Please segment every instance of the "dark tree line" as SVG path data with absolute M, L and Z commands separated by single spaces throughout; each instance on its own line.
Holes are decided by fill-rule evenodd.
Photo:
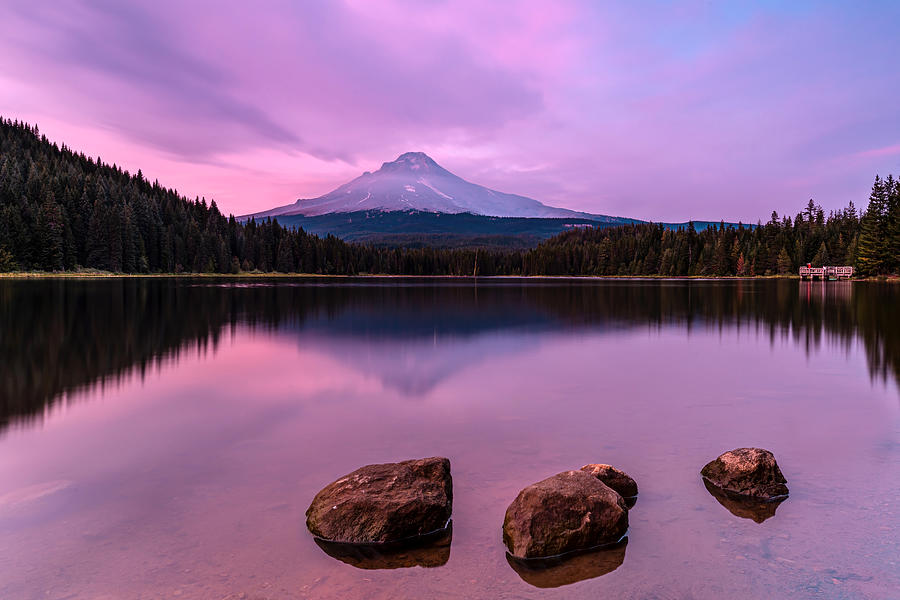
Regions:
M 546 241 L 531 250 L 475 249 L 389 248 L 347 243 L 333 236 L 320 237 L 279 225 L 275 220 L 240 222 L 221 213 L 214 202 L 180 196 L 176 191 L 146 180 L 140 170 L 134 174 L 49 141 L 33 126 L 0 118 L 0 271 L 21 270 L 60 271 L 90 269 L 128 273 L 159 273 L 186 272 L 235 273 L 249 271 L 329 274 L 486 275 L 735 275 L 744 276 L 793 273 L 804 263 L 855 265 L 863 276 L 898 272 L 900 265 L 900 184 L 891 177 L 875 180 L 867 211 L 860 217 L 852 203 L 846 209 L 826 215 L 812 200 L 794 219 L 773 214 L 769 222 L 751 227 L 718 225 L 697 232 L 692 225 L 675 231 L 653 224 L 573 230 Z
M 770 221 L 751 227 L 720 224 L 698 232 L 692 225 L 674 231 L 657 224 L 640 224 L 602 229 L 581 229 L 561 234 L 525 254 L 523 268 L 525 274 L 565 275 L 570 274 L 609 276 L 616 275 L 707 276 L 752 276 L 796 273 L 801 265 L 854 265 L 861 276 L 900 273 L 900 182 L 889 175 L 885 180 L 876 176 L 866 212 L 859 215 L 852 202 L 845 209 L 827 214 L 810 199 L 805 209 L 792 219 L 773 212 Z
M 699 276 L 748 276 L 796 273 L 801 264 L 854 264 L 857 253 L 857 241 L 860 224 L 856 211 L 852 204 L 846 209 L 825 216 L 822 208 L 810 201 L 806 209 L 793 219 L 773 214 L 769 222 L 751 227 L 720 224 L 698 231 L 692 225 L 674 230 L 655 224 L 638 224 L 606 229 L 581 229 L 563 234 L 538 247 L 526 256 L 526 272 L 556 275 L 571 273 L 604 276 L 627 275 Z

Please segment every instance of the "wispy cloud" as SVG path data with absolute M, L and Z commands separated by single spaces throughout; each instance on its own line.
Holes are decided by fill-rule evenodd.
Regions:
M 50 3 L 13 0 L 0 6 L 0 83 L 0 113 L 38 122 L 47 133 L 75 147 L 144 171 L 188 193 L 214 195 L 225 209 L 246 212 L 318 194 L 407 150 L 425 149 L 448 168 L 478 182 L 572 208 L 661 219 L 699 217 L 753 220 L 775 209 L 788 212 L 811 196 L 828 207 L 859 197 L 874 173 L 895 167 L 900 129 L 899 82 L 892 74 L 900 43 L 891 25 L 900 15 L 898 4 L 792 4 L 647 3 L 435 1 L 329 2 L 274 0 L 251 5 L 241 2 L 66 0 Z
M 900 155 L 900 143 L 883 147 L 870 149 L 857 153 L 857 157 L 868 158 L 872 158 L 889 156 Z

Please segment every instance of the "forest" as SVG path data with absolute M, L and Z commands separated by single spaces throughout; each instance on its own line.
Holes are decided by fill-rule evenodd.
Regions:
M 900 180 L 876 177 L 865 210 L 859 212 L 852 202 L 844 209 L 827 213 L 812 200 L 792 218 L 773 213 L 767 222 L 749 226 L 720 224 L 698 231 L 691 225 L 673 231 L 658 223 L 572 229 L 529 249 L 393 247 L 348 243 L 331 235 L 320 237 L 269 219 L 242 223 L 220 211 L 214 201 L 191 199 L 136 174 L 50 141 L 34 126 L 0 117 L 0 272 L 19 271 L 55 272 L 93 270 L 120 273 L 216 273 L 271 272 L 344 275 L 371 274 L 418 275 L 749 276 L 795 274 L 800 265 L 854 265 L 861 276 L 895 274 L 900 270 Z

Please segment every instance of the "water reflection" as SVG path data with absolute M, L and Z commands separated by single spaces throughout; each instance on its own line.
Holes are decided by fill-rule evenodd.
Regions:
M 315 543 L 329 556 L 360 569 L 378 570 L 416 567 L 431 568 L 443 566 L 449 560 L 452 537 L 452 520 L 446 528 L 421 538 L 412 543 L 400 545 L 370 544 L 356 544 L 327 541 L 319 538 L 314 538 Z
M 792 281 L 594 282 L 347 280 L 271 285 L 158 279 L 85 281 L 0 281 L 0 388 L 3 417 L 16 424 L 0 437 L 0 598 L 434 598 L 722 598 L 888 598 L 900 585 L 895 566 L 900 412 L 896 388 L 871 383 L 869 374 L 893 381 L 897 374 L 897 287 L 857 282 L 841 287 Z M 434 455 L 448 456 L 454 464 L 454 545 L 395 554 L 316 546 L 304 526 L 304 512 L 322 484 L 365 464 Z M 591 461 L 618 464 L 641 483 L 641 500 L 631 522 L 626 550 L 525 570 L 510 565 L 497 528 L 511 499 L 527 482 Z M 699 466 L 726 448 L 751 445 L 772 448 L 791 483 L 792 497 L 761 525 L 723 509 L 697 481 Z M 534 586 L 565 585 L 558 592 Z
M 735 516 L 752 520 L 758 524 L 774 516 L 778 507 L 788 496 L 779 497 L 769 500 L 764 500 L 741 496 L 729 492 L 714 485 L 707 480 L 702 480 L 708 492 L 723 506 Z
M 544 559 L 520 559 L 507 553 L 506 557 L 509 564 L 522 580 L 537 588 L 555 588 L 602 576 L 614 571 L 623 564 L 628 538 L 626 537 L 616 545 L 570 556 Z
M 421 395 L 455 373 L 479 363 L 487 356 L 513 354 L 540 342 L 534 332 L 566 329 L 597 330 L 642 327 L 723 328 L 752 331 L 775 338 L 791 338 L 809 354 L 825 343 L 849 348 L 857 339 L 864 345 L 871 377 L 895 383 L 900 375 L 900 291 L 896 285 L 861 282 L 734 281 L 551 281 L 381 280 L 299 281 L 269 285 L 264 281 L 224 283 L 185 279 L 116 279 L 104 280 L 0 281 L 0 424 L 36 417 L 75 390 L 112 383 L 131 375 L 141 376 L 186 352 L 205 352 L 240 325 L 295 335 L 299 345 L 311 344 L 409 396 Z

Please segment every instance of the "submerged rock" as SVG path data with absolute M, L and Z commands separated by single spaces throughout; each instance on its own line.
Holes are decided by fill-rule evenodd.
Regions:
M 704 484 L 709 493 L 723 506 L 734 515 L 743 518 L 751 519 L 757 523 L 761 523 L 775 515 L 776 510 L 781 502 L 785 500 L 787 496 L 782 496 L 771 499 L 761 499 L 732 493 L 717 487 L 704 478 Z
M 772 453 L 767 450 L 756 448 L 739 448 L 723 454 L 703 467 L 701 474 L 704 479 L 727 494 L 760 499 L 771 499 L 786 496 L 788 492 L 786 481 Z
M 539 588 L 554 588 L 602 576 L 613 571 L 623 564 L 628 539 L 626 538 L 613 546 L 577 553 L 571 556 L 545 559 L 519 559 L 507 553 L 507 561 L 513 569 L 526 583 Z
M 583 471 L 565 471 L 524 488 L 507 509 L 503 526 L 503 540 L 511 555 L 520 558 L 545 558 L 615 543 L 625 535 L 628 527 L 628 511 L 621 495 L 595 477 Z
M 446 564 L 449 559 L 452 537 L 452 522 L 445 529 L 416 538 L 414 542 L 375 544 L 355 544 L 328 541 L 315 537 L 316 544 L 329 556 L 360 569 L 368 570 L 409 568 L 413 567 L 434 568 Z
M 621 470 L 606 464 L 589 464 L 582 467 L 581 470 L 592 475 L 617 492 L 624 498 L 632 498 L 638 495 L 638 488 L 635 480 Z
M 447 527 L 452 511 L 452 484 L 449 460 L 442 456 L 394 463 L 367 465 L 341 478 L 325 487 L 316 495 L 306 513 L 308 530 L 314 535 L 328 541 L 362 544 L 400 542 L 436 532 Z

